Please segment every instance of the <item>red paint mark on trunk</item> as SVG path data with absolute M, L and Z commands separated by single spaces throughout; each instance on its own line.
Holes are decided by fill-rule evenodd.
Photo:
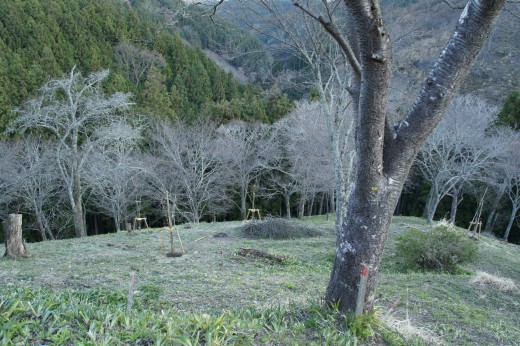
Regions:
M 369 270 L 367 266 L 364 264 L 362 264 L 361 269 L 361 274 L 363 277 L 367 277 L 368 275 Z

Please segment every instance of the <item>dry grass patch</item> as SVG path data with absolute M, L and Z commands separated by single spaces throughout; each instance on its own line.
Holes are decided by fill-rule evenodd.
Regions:
M 476 276 L 469 282 L 474 285 L 485 286 L 490 286 L 503 292 L 516 292 L 520 291 L 512 279 L 497 276 L 481 271 L 477 271 Z
M 403 319 L 405 320 L 400 320 L 392 316 L 385 316 L 381 319 L 390 327 L 400 333 L 405 339 L 413 344 L 421 344 L 425 343 L 429 345 L 441 345 L 442 343 L 440 339 L 434 335 L 432 331 L 426 328 L 422 327 L 417 327 L 412 324 L 409 318 Z

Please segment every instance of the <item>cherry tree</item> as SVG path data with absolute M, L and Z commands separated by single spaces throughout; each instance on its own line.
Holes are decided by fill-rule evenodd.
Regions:
M 125 217 L 130 206 L 134 204 L 139 185 L 137 181 L 141 176 L 144 170 L 138 158 L 139 154 L 138 146 L 141 140 L 140 129 L 123 122 L 115 122 L 104 128 L 98 129 L 94 135 L 96 139 L 96 146 L 91 153 L 87 165 L 86 182 L 90 189 L 93 197 L 92 202 L 95 206 L 104 211 L 113 218 L 117 232 L 121 231 L 121 225 L 126 222 Z
M 506 0 L 470 0 L 463 10 L 452 35 L 420 89 L 415 102 L 400 120 L 393 126 L 393 116 L 387 111 L 389 90 L 392 74 L 392 42 L 388 34 L 379 1 L 375 0 L 353 0 L 321 2 L 321 8 L 311 7 L 311 1 L 296 1 L 292 3 L 321 25 L 323 29 L 330 34 L 340 48 L 350 68 L 351 76 L 347 90 L 352 101 L 354 156 L 354 168 L 351 179 L 352 186 L 338 190 L 345 191 L 345 204 L 340 211 L 343 215 L 338 227 L 335 258 L 325 300 L 338 304 L 341 311 L 354 311 L 360 289 L 358 281 L 361 264 L 367 265 L 370 271 L 364 297 L 364 310 L 372 310 L 376 284 L 384 247 L 388 234 L 391 218 L 414 158 L 428 136 L 440 121 L 490 33 Z M 345 33 L 337 28 L 345 22 L 348 29 Z M 340 12 L 339 18 L 330 16 L 331 11 Z M 271 0 L 261 0 L 257 4 L 272 4 Z M 262 16 L 268 16 L 270 11 L 262 11 Z M 336 183 L 344 185 L 345 180 Z
M 239 0 L 240 7 L 231 11 L 236 20 L 246 25 L 269 41 L 276 51 L 284 56 L 289 54 L 301 61 L 306 68 L 301 71 L 311 77 L 307 79 L 318 93 L 323 123 L 322 133 L 328 141 L 324 149 L 330 152 L 332 156 L 333 172 L 336 182 L 331 194 L 336 197 L 336 226 L 342 225 L 342 219 L 346 212 L 346 198 L 352 185 L 353 169 L 355 156 L 353 131 L 354 126 L 349 89 L 349 77 L 351 73 L 344 52 L 348 42 L 343 41 L 338 44 L 333 36 L 348 35 L 348 23 L 343 20 L 338 1 L 326 2 L 313 2 L 307 1 L 304 5 L 294 1 L 291 7 L 287 3 L 276 1 L 247 1 Z M 286 195 L 290 191 L 287 176 L 275 175 L 275 182 L 281 182 Z M 301 187 L 300 192 L 305 190 L 309 193 L 300 194 L 300 210 L 308 196 L 313 196 L 310 190 Z M 298 74 L 292 73 L 295 80 L 302 77 Z M 326 21 L 334 21 L 334 25 L 329 25 Z M 313 12 L 321 12 L 322 17 Z
M 156 152 L 156 157 L 160 162 L 164 170 L 169 170 L 171 174 L 176 176 L 175 180 L 178 184 L 179 193 L 176 201 L 177 209 L 187 220 L 198 223 L 202 217 L 208 214 L 212 206 L 220 201 L 228 199 L 228 188 L 229 184 L 228 173 L 224 168 L 219 157 L 217 142 L 217 126 L 213 123 L 201 120 L 189 125 L 181 122 L 171 124 L 163 123 L 155 127 L 154 139 Z
M 483 100 L 468 95 L 456 97 L 448 109 L 445 116 L 428 138 L 416 158 L 415 163 L 426 180 L 431 186 L 426 207 L 427 220 L 430 224 L 439 203 L 445 196 L 452 195 L 451 222 L 455 221 L 456 212 L 464 185 L 480 180 L 484 180 L 489 168 L 499 151 L 495 140 L 489 136 L 486 132 L 496 119 L 497 109 L 487 104 Z
M 330 141 L 327 130 L 327 117 L 324 113 L 320 104 L 303 102 L 299 104 L 291 114 L 280 120 L 274 125 L 278 143 L 281 147 L 282 156 L 284 159 L 278 169 L 279 174 L 274 175 L 274 181 L 284 194 L 287 209 L 291 192 L 299 194 L 298 217 L 303 217 L 306 203 L 313 200 L 318 193 L 329 193 L 335 189 L 334 176 L 334 167 L 332 155 L 330 149 Z
M 85 165 L 93 146 L 90 136 L 95 128 L 101 127 L 119 110 L 123 110 L 129 107 L 129 94 L 117 93 L 107 97 L 102 91 L 101 84 L 109 75 L 109 70 L 92 73 L 85 78 L 74 67 L 68 76 L 58 79 L 51 80 L 43 85 L 37 98 L 30 100 L 18 110 L 19 116 L 15 121 L 12 131 L 24 131 L 32 129 L 41 129 L 46 130 L 52 134 L 57 142 L 55 153 L 55 161 L 64 184 L 69 202 L 73 215 L 73 221 L 76 237 L 86 236 L 83 214 L 83 180 Z
M 36 224 L 42 240 L 55 239 L 57 234 L 53 231 L 53 222 L 57 215 L 62 215 L 63 203 L 64 191 L 62 182 L 59 173 L 55 164 L 55 158 L 54 154 L 56 147 L 55 143 L 45 141 L 40 137 L 34 138 L 26 138 L 19 143 L 14 165 L 16 170 L 16 182 L 13 193 L 25 209 L 34 215 L 36 220 Z
M 218 145 L 220 158 L 224 167 L 228 170 L 229 178 L 238 188 L 238 194 L 240 198 L 240 210 L 242 219 L 245 219 L 247 211 L 246 202 L 249 186 L 255 180 L 278 161 L 278 148 L 271 137 L 271 130 L 270 126 L 256 123 L 254 124 L 241 121 L 237 121 L 218 127 Z
M 511 204 L 511 211 L 508 222 L 504 232 L 503 239 L 507 241 L 514 222 L 520 209 L 520 134 L 516 131 L 507 128 L 501 130 L 506 133 L 504 135 L 507 139 L 502 141 L 502 150 L 496 168 L 500 175 L 499 186 L 500 192 L 506 191 L 505 192 Z

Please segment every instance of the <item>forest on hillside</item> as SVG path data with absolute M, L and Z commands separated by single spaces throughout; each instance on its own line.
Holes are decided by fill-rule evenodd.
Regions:
M 137 1 L 132 5 L 116 0 L 105 1 L 95 0 L 54 1 L 50 4 L 44 4 L 40 1 L 22 1 L 11 0 L 0 3 L 0 125 L 4 130 L 15 116 L 13 109 L 28 99 L 36 96 L 40 86 L 50 79 L 68 74 L 73 67 L 87 74 L 94 71 L 110 69 L 111 74 L 102 87 L 109 93 L 116 91 L 131 92 L 136 105 L 136 112 L 160 119 L 194 119 L 198 117 L 209 117 L 216 121 L 228 121 L 234 119 L 268 122 L 280 117 L 291 108 L 290 101 L 282 94 L 272 93 L 268 95 L 249 84 L 240 83 L 229 73 L 224 72 L 196 46 L 188 45 L 176 29 L 160 21 L 150 19 L 150 14 L 140 8 L 145 5 L 152 6 L 154 1 Z M 241 39 L 245 42 L 257 42 L 243 33 Z

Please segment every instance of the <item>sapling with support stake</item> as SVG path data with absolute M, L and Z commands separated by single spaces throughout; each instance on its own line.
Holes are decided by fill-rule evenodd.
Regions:
M 141 222 L 143 222 L 147 229 L 149 228 L 146 217 L 141 217 L 140 209 L 141 207 L 141 200 L 136 200 L 136 217 L 134 218 L 133 225 L 133 229 L 136 230 L 137 228 L 141 229 Z
M 181 252 L 175 252 L 173 242 L 174 244 L 174 234 L 173 236 L 174 231 L 171 214 L 169 199 L 169 195 L 167 191 L 166 193 L 166 200 L 168 217 L 168 221 L 170 236 L 170 251 L 165 255 L 168 257 L 181 257 L 184 253 L 185 251 L 179 233 L 177 229 L 177 235 L 181 249 Z
M 260 209 L 255 208 L 255 186 L 253 185 L 251 189 L 251 192 L 252 208 L 248 209 L 246 220 L 250 219 L 249 218 L 249 214 L 250 215 L 253 220 L 255 217 L 255 212 L 257 215 L 259 220 L 261 221 L 260 210 Z
M 470 233 L 470 237 L 475 237 L 478 241 L 480 237 L 482 226 L 481 215 L 483 207 L 484 199 L 485 196 L 487 192 L 487 187 L 479 202 L 477 210 L 472 220 L 469 225 L 468 232 Z

